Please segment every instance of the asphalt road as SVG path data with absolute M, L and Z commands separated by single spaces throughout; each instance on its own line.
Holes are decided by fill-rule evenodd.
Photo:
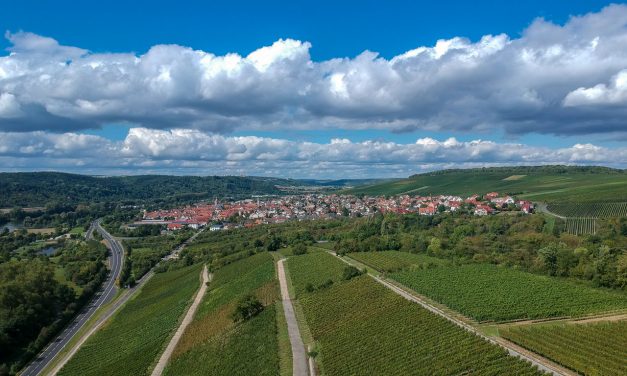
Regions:
M 93 228 L 100 233 L 110 246 L 110 254 L 109 258 L 111 269 L 109 274 L 101 289 L 65 329 L 24 369 L 20 374 L 24 376 L 33 376 L 41 374 L 41 372 L 56 356 L 68 343 L 94 314 L 100 307 L 113 299 L 116 293 L 117 289 L 115 282 L 119 276 L 122 269 L 123 257 L 123 249 L 120 243 L 116 240 L 100 226 L 100 220 L 94 222 Z

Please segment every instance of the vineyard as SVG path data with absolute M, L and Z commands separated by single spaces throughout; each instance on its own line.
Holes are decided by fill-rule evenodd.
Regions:
M 627 320 L 617 322 L 602 322 L 591 324 L 562 324 L 518 326 L 499 331 L 502 336 L 528 349 L 538 353 L 580 373 L 587 375 L 627 375 Z
M 617 203 L 562 203 L 550 204 L 547 209 L 553 213 L 565 217 L 592 218 L 606 218 L 627 217 L 627 202 L 619 202 Z
M 300 297 L 306 290 L 306 286 L 310 284 L 313 286 L 319 286 L 330 280 L 336 283 L 341 280 L 342 275 L 345 265 L 335 257 L 325 252 L 318 252 L 309 254 L 287 258 L 287 265 L 290 275 L 299 276 L 292 278 L 292 283 L 294 287 L 296 297 Z
M 395 273 L 390 275 L 391 278 L 447 306 L 479 321 L 499 321 L 582 315 L 627 308 L 627 299 L 624 293 L 599 289 L 552 277 L 542 276 L 487 264 L 470 264 L 458 266 L 452 266 Z
M 570 217 L 565 219 L 565 231 L 570 234 L 577 235 L 592 235 L 596 234 L 598 225 L 597 224 L 597 218 L 572 218 Z
M 386 272 L 394 272 L 406 269 L 414 269 L 427 268 L 439 265 L 444 265 L 450 262 L 445 260 L 436 258 L 421 254 L 414 254 L 406 252 L 392 251 L 384 251 L 380 252 L 359 252 L 349 253 L 348 257 L 352 258 L 379 271 Z
M 458 327 L 446 320 L 402 298 L 367 276 L 360 276 L 345 282 L 336 283 L 332 287 L 304 295 L 300 300 L 309 326 L 318 346 L 317 361 L 323 374 L 327 376 L 344 375 L 450 375 L 456 374 L 491 375 L 503 374 L 534 375 L 541 374 L 528 363 L 509 356 L 505 351 Z M 311 281 L 308 275 L 301 275 L 292 271 L 291 275 L 295 283 L 302 285 Z
M 200 265 L 189 267 L 155 275 L 142 289 L 138 296 L 128 302 L 113 318 L 109 323 L 89 339 L 59 373 L 59 375 L 101 375 L 105 374 L 126 375 L 142 375 L 148 373 L 168 340 L 172 332 L 179 325 L 179 318 L 184 312 L 195 291 L 198 290 Z
M 279 371 L 279 364 L 276 313 L 276 302 L 278 298 L 278 287 L 275 278 L 274 261 L 270 254 L 264 252 L 226 265 L 214 272 L 214 277 L 194 319 L 181 338 L 163 375 L 233 375 L 237 374 L 254 375 L 276 375 Z M 234 323 L 231 317 L 237 303 L 241 298 L 249 294 L 255 295 L 265 307 L 261 314 L 247 321 Z

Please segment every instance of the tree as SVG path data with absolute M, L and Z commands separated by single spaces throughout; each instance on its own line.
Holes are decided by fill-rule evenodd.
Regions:
M 256 316 L 263 311 L 264 307 L 262 303 L 253 295 L 245 295 L 238 303 L 235 310 L 231 316 L 234 322 L 246 321 Z
M 294 246 L 292 251 L 294 255 L 302 255 L 307 253 L 307 248 L 304 243 L 299 243 Z
M 349 280 L 353 278 L 361 275 L 365 273 L 365 271 L 361 271 L 355 267 L 353 266 L 346 266 L 343 271 L 343 279 L 345 280 Z

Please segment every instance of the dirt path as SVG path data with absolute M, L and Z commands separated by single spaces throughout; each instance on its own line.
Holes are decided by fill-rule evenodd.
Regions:
M 627 320 L 627 313 L 617 313 L 615 314 L 601 314 L 589 316 L 570 318 L 572 317 L 564 317 L 541 319 L 513 321 L 499 324 L 497 325 L 505 327 L 512 326 L 522 326 L 544 324 L 554 323 L 561 324 L 582 324 L 600 322 L 610 322 Z
M 193 319 L 195 313 L 207 289 L 207 283 L 211 281 L 212 276 L 208 272 L 206 265 L 204 266 L 202 274 L 202 282 L 200 287 L 191 306 L 189 308 L 183 320 L 161 356 L 151 375 L 154 376 L 161 376 L 175 348 L 186 329 Z
M 527 361 L 538 367 L 542 371 L 549 373 L 556 376 L 573 376 L 577 374 L 541 356 L 526 350 L 508 341 L 498 338 L 493 338 L 482 333 L 472 326 L 452 316 L 439 308 L 434 306 L 408 291 L 385 279 L 368 273 L 368 275 L 383 285 L 404 298 L 420 305 L 431 312 L 441 316 L 458 326 L 483 338 L 491 343 L 495 344 L 502 347 L 511 355 Z M 348 264 L 354 265 L 344 257 L 337 256 L 335 252 L 329 252 Z
M 282 259 L 277 262 L 277 268 L 284 312 L 287 324 L 289 337 L 291 345 L 293 361 L 293 376 L 306 376 L 309 374 L 307 357 L 298 326 L 291 299 L 290 299 L 284 267 L 284 263 L 285 259 Z

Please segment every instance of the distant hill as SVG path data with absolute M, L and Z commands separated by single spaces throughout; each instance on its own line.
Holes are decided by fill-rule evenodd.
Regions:
M 561 201 L 584 202 L 595 202 L 599 201 L 612 202 L 627 201 L 627 171 L 602 167 L 570 166 L 523 166 L 517 167 L 442 170 L 413 176 L 401 180 L 357 187 L 343 192 L 355 194 L 385 195 L 410 194 L 421 195 L 442 194 L 469 195 L 475 193 L 479 194 L 495 191 L 502 193 L 514 194 L 521 198 L 525 198 L 536 201 L 556 202 Z
M 359 186 L 377 184 L 385 182 L 395 181 L 400 179 L 389 179 L 344 179 L 330 180 L 308 179 L 300 179 L 299 181 L 309 185 L 316 186 L 321 186 L 343 188 L 350 188 Z
M 29 172 L 27 173 L 0 173 L 0 208 L 44 206 L 50 202 L 77 203 L 135 200 L 179 202 L 190 202 L 217 197 L 231 196 L 235 197 L 259 194 L 279 194 L 283 193 L 275 186 L 300 186 L 306 184 L 298 180 L 258 177 L 216 176 L 199 177 L 193 176 L 168 176 L 158 175 L 99 177 L 53 172 Z

